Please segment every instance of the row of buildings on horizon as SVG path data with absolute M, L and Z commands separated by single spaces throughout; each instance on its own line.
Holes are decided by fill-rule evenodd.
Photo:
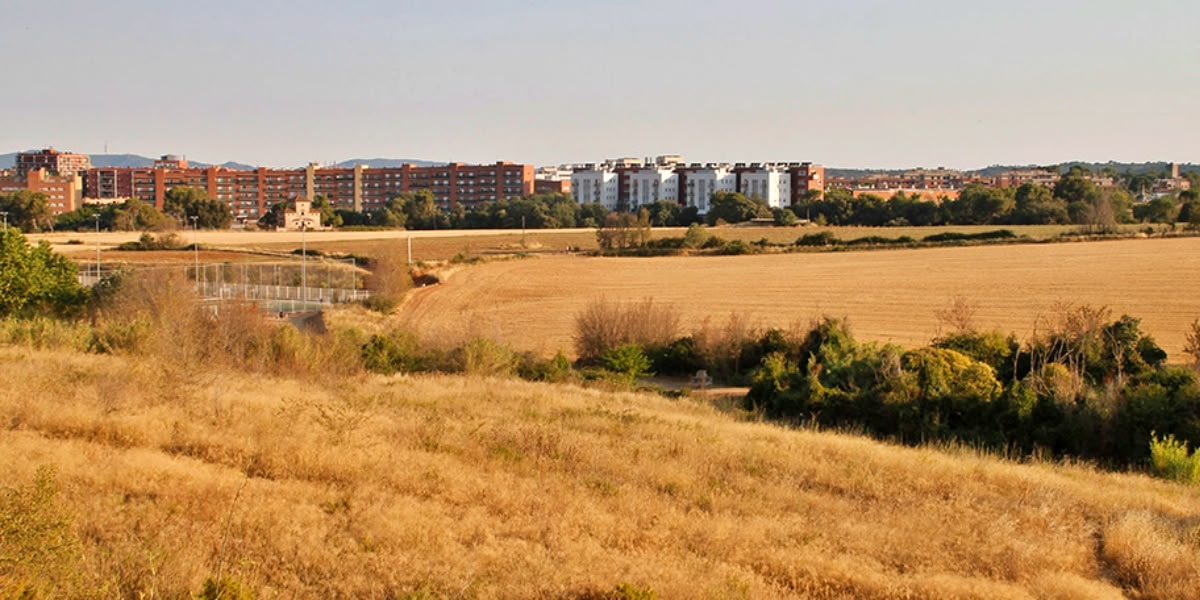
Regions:
M 788 207 L 803 198 L 835 188 L 886 197 L 902 192 L 933 201 L 956 198 L 964 186 L 974 183 L 997 187 L 1015 187 L 1030 182 L 1053 187 L 1060 177 L 1056 171 L 1032 169 L 1013 170 L 989 177 L 948 169 L 914 169 L 900 173 L 826 178 L 825 167 L 809 162 L 721 163 L 686 163 L 681 155 L 610 159 L 602 162 L 537 168 L 503 161 L 484 165 L 456 163 L 428 166 L 408 164 L 396 167 L 308 165 L 297 169 L 260 168 L 244 170 L 215 166 L 191 166 L 185 158 L 166 154 L 149 167 L 96 167 L 87 155 L 48 149 L 18 153 L 13 171 L 0 172 L 0 193 L 24 189 L 45 193 L 54 214 L 72 211 L 84 203 L 109 203 L 137 197 L 162 208 L 166 190 L 184 186 L 203 189 L 212 197 L 227 203 L 238 222 L 257 220 L 275 203 L 324 196 L 337 208 L 363 212 L 381 208 L 391 198 L 408 191 L 430 190 L 442 208 L 475 208 L 489 202 L 538 193 L 570 194 L 580 203 L 598 202 L 611 210 L 630 210 L 659 201 L 672 201 L 707 214 L 712 194 L 724 190 L 763 200 L 771 207 Z M 1187 189 L 1189 183 L 1174 164 L 1168 178 L 1158 180 L 1146 195 L 1162 195 Z M 1112 177 L 1092 175 L 1093 182 L 1104 188 L 1119 185 Z

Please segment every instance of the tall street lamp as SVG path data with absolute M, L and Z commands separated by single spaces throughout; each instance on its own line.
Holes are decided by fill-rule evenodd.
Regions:
M 308 294 L 307 288 L 306 267 L 307 260 L 306 239 L 307 220 L 301 220 L 300 224 L 302 236 L 302 301 L 304 308 L 303 310 L 307 310 Z
M 194 277 L 196 284 L 197 293 L 199 293 L 199 284 L 200 280 L 198 262 L 198 253 L 197 228 L 198 216 L 194 215 L 190 216 L 193 226 L 193 237 L 194 259 Z
M 100 280 L 101 268 L 100 228 L 99 222 L 101 214 L 97 213 L 92 215 L 95 220 L 96 226 L 96 283 L 98 284 Z

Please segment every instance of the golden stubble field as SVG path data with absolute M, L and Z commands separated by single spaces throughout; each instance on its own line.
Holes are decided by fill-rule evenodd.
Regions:
M 943 327 L 935 313 L 960 296 L 977 305 L 975 325 L 1027 336 L 1053 322 L 1064 303 L 1110 307 L 1115 318 L 1124 312 L 1142 319 L 1143 329 L 1152 334 L 1177 363 L 1181 360 L 1185 330 L 1200 312 L 1200 239 L 1187 238 L 848 252 L 721 257 L 615 258 L 560 256 L 500 261 L 454 271 L 442 285 L 415 291 L 403 308 L 403 317 L 428 336 L 490 336 L 521 349 L 551 354 L 561 348 L 570 354 L 575 316 L 590 301 L 603 297 L 617 302 L 650 299 L 677 307 L 685 330 L 708 319 L 718 325 L 736 313 L 761 326 L 791 326 L 825 315 L 848 318 L 857 338 L 911 346 L 927 343 Z

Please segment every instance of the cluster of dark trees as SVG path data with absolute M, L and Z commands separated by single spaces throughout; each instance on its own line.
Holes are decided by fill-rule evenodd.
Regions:
M 41 193 L 37 193 L 27 190 L 20 190 L 6 194 L 0 194 L 0 212 L 5 213 L 2 218 L 7 227 L 12 227 L 26 232 L 43 230 L 53 222 L 53 217 L 46 195 Z
M 427 189 L 400 194 L 387 201 L 383 207 L 362 212 L 335 208 L 321 195 L 313 199 L 313 209 L 321 212 L 322 222 L 334 226 L 422 229 L 493 229 L 594 227 L 602 223 L 608 212 L 603 206 L 595 203 L 579 205 L 571 196 L 563 194 L 542 194 L 501 200 L 470 208 L 459 206 L 446 210 L 439 206 L 433 193 Z M 271 227 L 280 224 L 287 203 L 278 203 L 259 222 L 260 226 Z
M 226 203 L 208 196 L 203 189 L 180 186 L 167 191 L 164 198 L 164 210 L 160 211 L 152 204 L 137 198 L 132 198 L 122 203 L 99 205 L 85 205 L 73 211 L 61 214 L 53 221 L 55 230 L 87 230 L 99 224 L 100 229 L 112 231 L 154 231 L 195 226 L 201 229 L 227 229 L 233 222 L 232 212 Z
M 1052 188 L 1030 183 L 1015 188 L 994 188 L 979 184 L 970 184 L 960 191 L 959 198 L 938 203 L 922 200 L 919 196 L 899 193 L 887 199 L 867 194 L 857 197 L 845 190 L 830 190 L 823 196 L 812 195 L 791 207 L 797 215 L 823 224 L 873 226 L 904 225 L 983 225 L 1076 224 L 1097 232 L 1109 231 L 1118 224 L 1140 222 L 1157 223 L 1200 222 L 1200 196 L 1191 191 L 1135 205 L 1133 193 L 1124 187 L 1102 188 L 1089 179 L 1089 173 L 1081 167 L 1074 167 Z
M 1195 371 L 1187 367 L 1165 365 L 1166 353 L 1139 329 L 1139 320 L 1126 316 L 1109 321 L 1106 311 L 1080 307 L 1069 313 L 1052 333 L 1024 344 L 1000 333 L 965 330 L 937 339 L 931 346 L 912 350 L 855 342 L 843 321 L 825 320 L 799 339 L 791 339 L 780 331 L 770 331 L 749 348 L 759 360 L 746 406 L 772 418 L 860 430 L 879 437 L 910 443 L 953 440 L 1024 456 L 1047 451 L 1058 457 L 1081 457 L 1118 468 L 1147 462 L 1152 435 L 1171 436 L 1194 447 L 1200 443 L 1200 392 Z

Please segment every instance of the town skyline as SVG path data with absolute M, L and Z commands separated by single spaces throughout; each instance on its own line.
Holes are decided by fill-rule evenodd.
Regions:
M 482 163 L 502 159 L 544 165 L 676 152 L 699 162 L 812 159 L 843 168 L 981 168 L 988 165 L 1157 160 L 1192 163 L 1200 153 L 1200 123 L 1190 115 L 1200 95 L 1190 24 L 1200 19 L 1200 6 L 1184 1 L 1012 3 L 982 6 L 933 0 L 901 6 L 876 0 L 847 3 L 715 3 L 703 6 L 671 1 L 642 4 L 466 2 L 452 10 L 425 3 L 211 3 L 202 12 L 170 3 L 146 5 L 126 0 L 99 5 L 68 0 L 52 18 L 32 3 L 13 6 L 0 26 L 0 45 L 9 55 L 30 57 L 10 64 L 11 80 L 35 83 L 0 100 L 0 110 L 9 115 L 5 140 L 12 150 L 57 147 L 85 153 L 179 153 L 208 163 L 221 156 L 262 166 L 294 166 L 384 155 Z

